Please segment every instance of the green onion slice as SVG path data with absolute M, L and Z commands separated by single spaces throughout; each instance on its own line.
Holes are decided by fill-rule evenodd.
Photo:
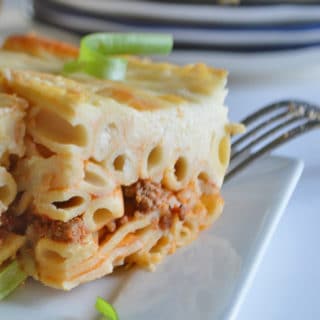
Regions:
M 113 80 L 123 80 L 125 77 L 127 64 L 125 59 L 116 55 L 131 54 L 167 54 L 171 52 L 173 45 L 173 39 L 171 35 L 163 34 L 141 33 L 94 33 L 81 38 L 79 58 L 75 61 L 67 62 L 64 66 L 64 73 L 84 72 L 99 78 L 105 78 Z
M 119 318 L 115 310 L 112 306 L 111 304 L 110 304 L 102 298 L 100 297 L 98 297 L 95 305 L 96 309 L 109 320 L 119 320 Z
M 125 59 L 119 58 L 109 58 L 101 57 L 95 60 L 89 61 L 84 61 L 76 60 L 65 63 L 63 68 L 63 72 L 67 74 L 79 72 L 83 72 L 96 77 L 101 78 L 113 80 L 122 80 L 125 78 L 127 62 Z
M 141 33 L 94 33 L 83 37 L 80 44 L 80 55 L 79 60 L 95 60 L 98 54 L 105 55 L 132 54 L 167 54 L 171 52 L 173 45 L 173 39 L 171 35 L 163 34 Z
M 27 276 L 27 274 L 20 269 L 18 262 L 15 260 L 8 265 L 3 269 L 0 272 L 0 301 L 16 289 L 20 284 L 26 280 Z

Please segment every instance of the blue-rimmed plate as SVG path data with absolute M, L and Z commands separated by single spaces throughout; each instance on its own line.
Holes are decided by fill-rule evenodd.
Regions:
M 34 0 L 34 10 L 36 19 L 51 25 L 80 34 L 103 31 L 114 32 L 160 32 L 173 34 L 176 46 L 182 48 L 239 51 L 263 51 L 296 49 L 313 46 L 320 46 L 320 5 L 296 6 L 283 5 L 243 7 L 226 7 L 210 5 L 180 4 L 164 3 L 145 1 L 131 1 L 121 0 L 104 2 L 100 1 L 88 1 Z
M 188 3 L 181 1 L 163 1 L 125 0 L 110 0 L 106 1 L 96 0 L 34 0 L 35 3 L 42 2 L 49 8 L 54 8 L 60 11 L 76 13 L 82 15 L 88 14 L 103 17 L 117 17 L 138 18 L 147 20 L 178 23 L 177 22 L 200 24 L 242 24 L 246 25 L 251 24 L 267 24 L 271 25 L 295 22 L 296 23 L 319 21 L 320 17 L 320 8 L 318 4 L 298 5 L 277 5 L 237 6 L 227 6 L 215 5 L 214 3 L 206 4 Z

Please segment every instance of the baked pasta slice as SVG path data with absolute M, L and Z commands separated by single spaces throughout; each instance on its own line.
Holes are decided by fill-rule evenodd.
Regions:
M 26 114 L 26 153 L 17 163 L 12 172 L 18 184 L 19 196 L 12 207 L 12 211 L 18 210 L 14 216 L 24 223 L 19 232 L 27 237 L 28 242 L 20 252 L 20 261 L 26 271 L 35 278 L 47 285 L 68 290 L 80 284 L 103 276 L 112 272 L 117 265 L 134 264 L 153 269 L 164 257 L 193 240 L 221 214 L 223 206 L 220 190 L 228 165 L 230 153 L 230 134 L 235 128 L 228 120 L 227 109 L 224 105 L 226 77 L 226 71 L 211 68 L 201 64 L 179 66 L 127 56 L 128 63 L 127 76 L 124 81 L 101 80 L 79 73 L 67 77 L 58 74 L 58 66 L 68 59 L 76 57 L 77 49 L 45 39 L 27 36 L 8 39 L 0 53 L 0 66 L 4 66 L 3 57 L 14 55 L 15 59 L 9 59 L 5 68 L 0 69 L 0 86 L 2 91 L 16 95 L 28 101 L 29 105 Z M 22 58 L 33 63 L 29 65 L 23 65 Z M 42 69 L 45 61 L 47 70 Z

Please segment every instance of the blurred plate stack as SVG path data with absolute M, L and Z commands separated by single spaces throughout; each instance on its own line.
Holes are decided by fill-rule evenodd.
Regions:
M 185 1 L 109 0 L 34 0 L 34 18 L 40 22 L 82 35 L 88 33 L 101 31 L 116 32 L 157 32 L 173 34 L 175 41 L 175 54 L 172 59 L 183 62 L 190 60 L 200 52 L 206 62 L 211 59 L 220 59 L 223 66 L 229 61 L 223 61 L 231 53 L 239 57 L 243 54 L 253 53 L 266 54 L 285 53 L 292 52 L 291 59 L 284 58 L 278 62 L 291 65 L 299 62 L 295 57 L 301 54 L 301 49 L 314 52 L 316 47 L 318 58 L 320 47 L 320 3 L 303 1 L 296 1 L 277 3 L 270 1 L 268 5 L 252 1 L 242 2 L 238 5 L 222 5 L 213 1 Z M 302 54 L 304 60 L 311 58 Z M 230 3 L 235 3 L 238 1 L 224 1 Z

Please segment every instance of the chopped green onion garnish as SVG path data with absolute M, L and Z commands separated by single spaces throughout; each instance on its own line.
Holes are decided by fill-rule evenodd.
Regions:
M 79 59 L 82 60 L 95 59 L 97 53 L 104 55 L 119 54 L 167 54 L 171 52 L 173 45 L 173 39 L 171 35 L 164 34 L 134 33 L 95 33 L 83 37 L 80 46 L 80 55 Z
M 0 301 L 16 289 L 20 284 L 26 280 L 27 276 L 27 274 L 20 269 L 18 262 L 15 260 L 12 262 L 3 269 L 0 272 Z
M 125 78 L 127 62 L 125 59 L 117 58 L 108 58 L 102 57 L 96 60 L 88 61 L 84 61 L 76 60 L 65 63 L 63 70 L 66 74 L 80 72 L 84 72 L 90 75 L 100 78 L 115 80 L 122 80 Z
M 107 320 L 119 320 L 118 316 L 115 310 L 112 306 L 112 305 L 105 301 L 103 298 L 99 297 L 98 297 L 96 301 L 95 307 L 102 315 L 106 317 Z
M 106 78 L 112 80 L 123 80 L 125 77 L 127 65 L 125 59 L 114 55 L 133 54 L 167 54 L 171 52 L 173 45 L 173 40 L 172 36 L 166 34 L 112 33 L 94 33 L 83 37 L 80 44 L 80 51 L 78 60 L 69 62 L 64 65 L 64 73 L 84 72 L 99 78 Z

